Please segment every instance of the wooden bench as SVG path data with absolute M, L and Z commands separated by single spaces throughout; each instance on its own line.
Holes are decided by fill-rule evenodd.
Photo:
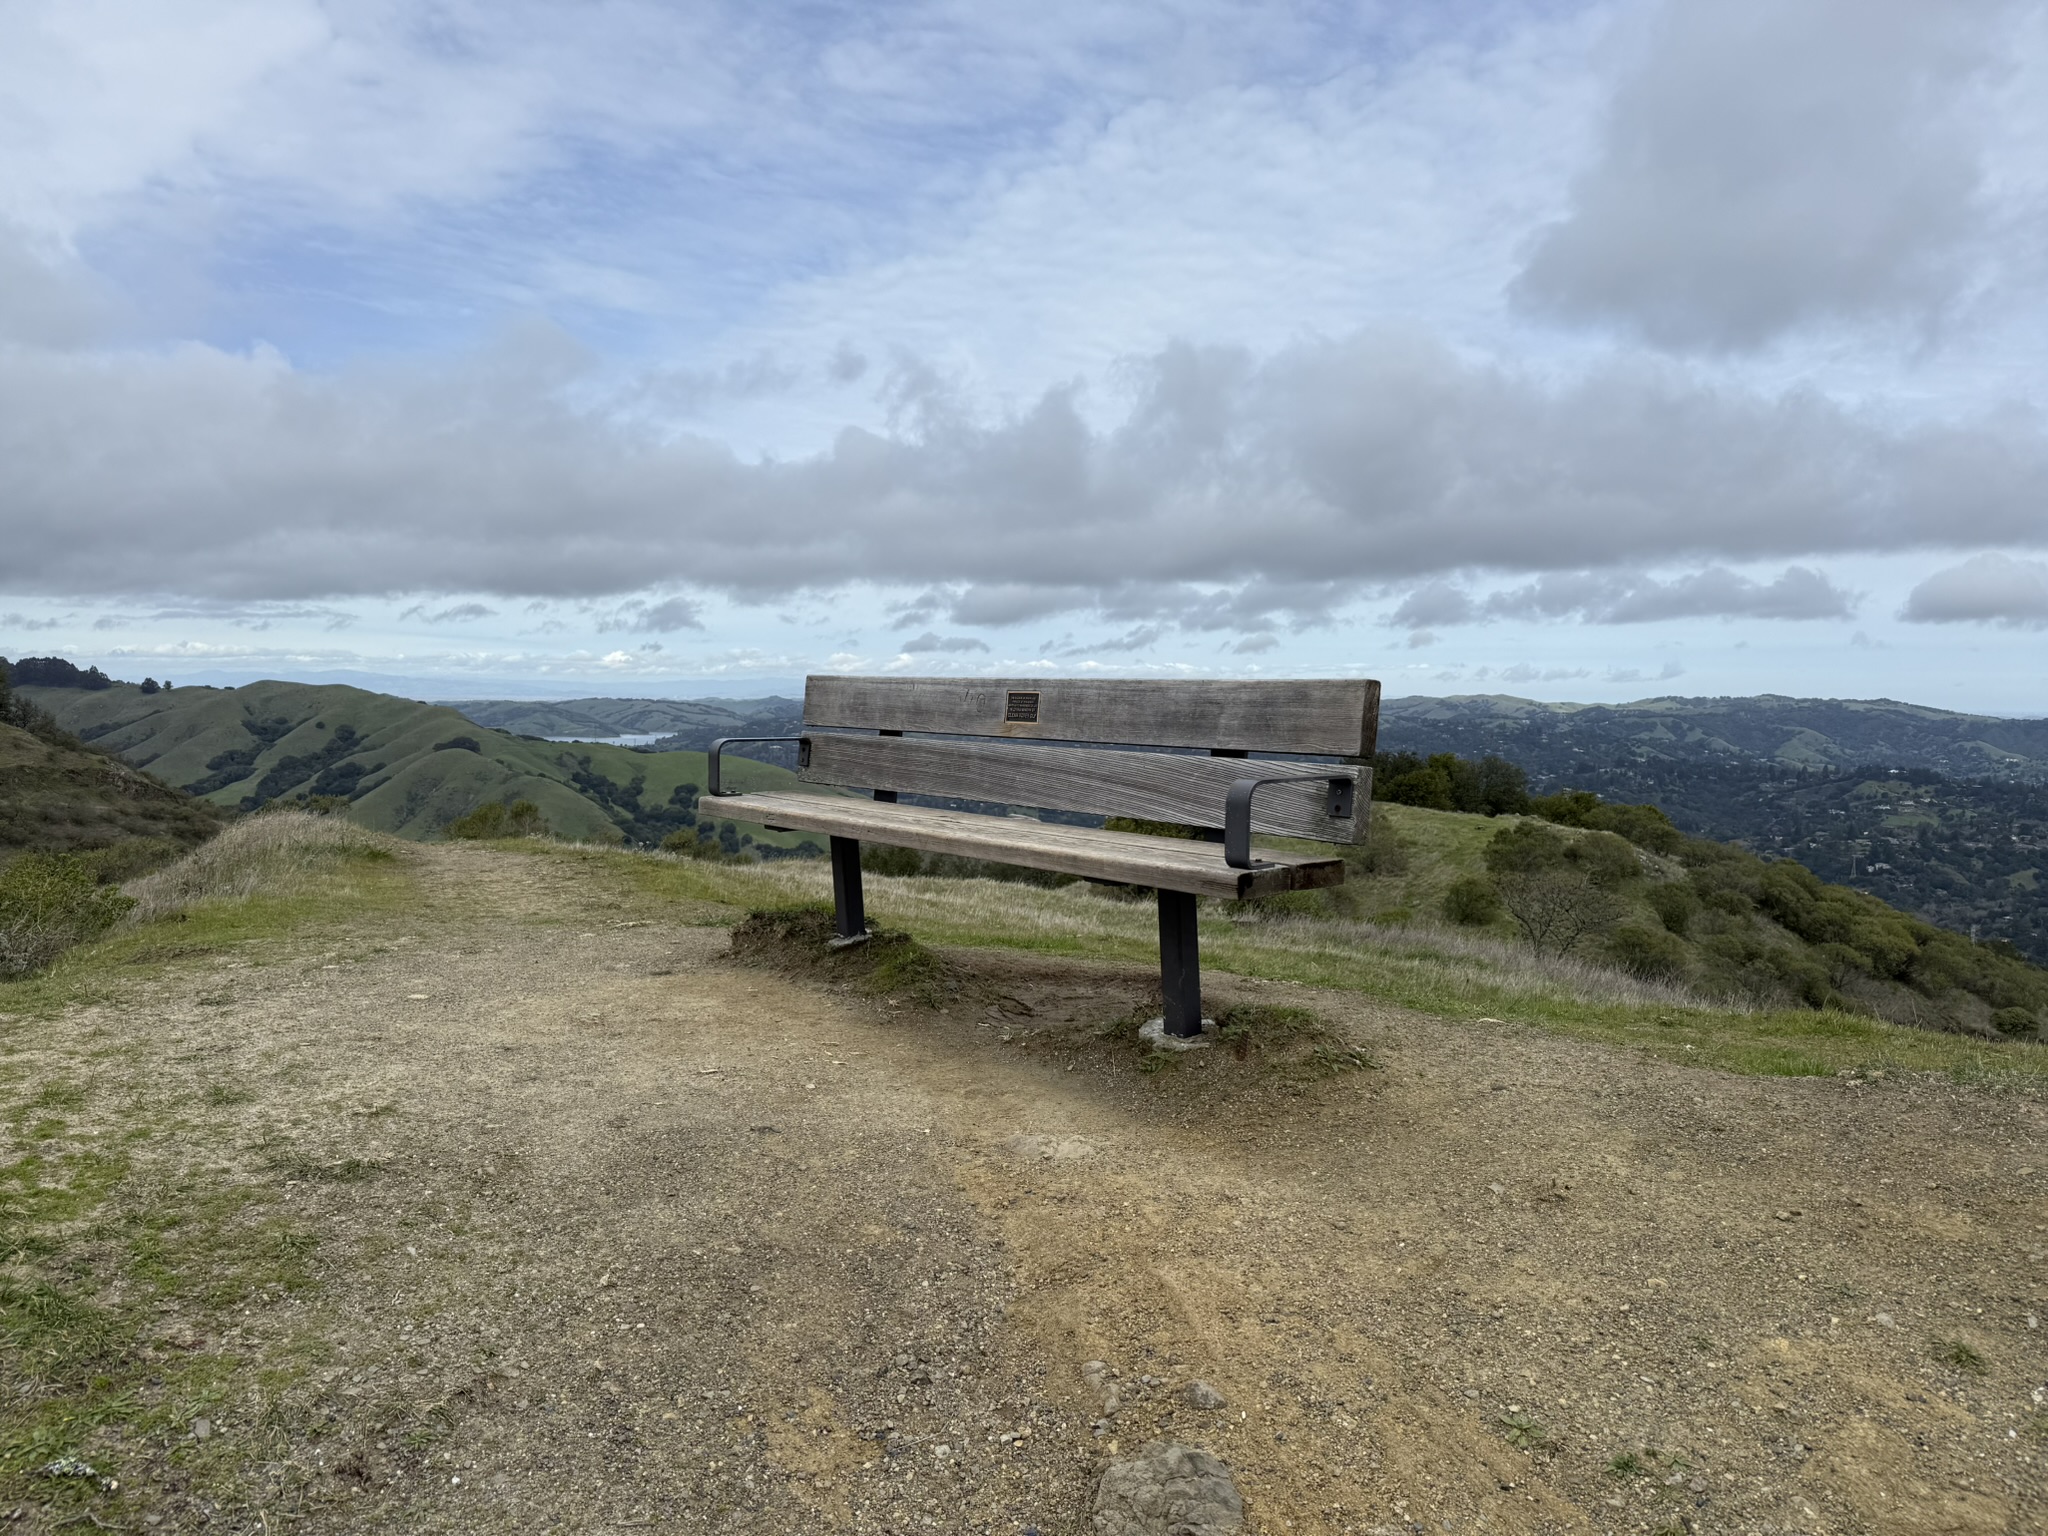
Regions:
M 1165 1032 L 1187 1039 L 1202 1029 L 1196 896 L 1244 899 L 1342 883 L 1345 864 L 1336 856 L 1251 849 L 1252 833 L 1354 844 L 1366 834 L 1380 684 L 1371 680 L 1247 681 L 1008 680 L 813 676 L 807 679 L 802 736 L 724 738 L 711 746 L 707 779 L 720 814 L 773 827 L 828 834 L 835 895 L 835 944 L 859 943 L 867 936 L 859 861 L 862 841 L 989 860 L 1157 890 Z M 872 800 L 794 792 L 727 793 L 720 786 L 721 749 L 745 741 L 796 741 L 800 778 L 815 785 L 872 790 Z M 1173 823 L 1201 830 L 1193 840 L 898 803 L 901 793 Z M 1331 762 L 1248 760 L 1253 752 L 1337 759 Z

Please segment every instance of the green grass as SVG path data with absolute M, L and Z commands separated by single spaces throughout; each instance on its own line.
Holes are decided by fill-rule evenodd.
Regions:
M 150 899 L 165 915 L 69 952 L 45 975 L 0 986 L 0 1382 L 0 1509 L 40 1509 L 53 1524 L 137 1528 L 151 1478 L 170 1471 L 190 1495 L 212 1497 L 229 1517 L 278 1398 L 319 1354 L 319 1343 L 292 1333 L 288 1314 L 266 1313 L 262 1362 L 214 1342 L 243 1312 L 316 1290 L 317 1233 L 296 1222 L 281 1201 L 288 1178 L 357 1181 L 377 1171 L 362 1159 L 317 1160 L 281 1146 L 265 1173 L 237 1177 L 212 1164 L 218 1149 L 247 1141 L 234 1113 L 257 1096 L 243 1083 L 214 1081 L 197 1090 L 143 1047 L 112 1048 L 98 1031 L 51 1031 L 41 1021 L 81 1001 L 133 1002 L 173 969 L 230 951 L 258 965 L 301 956 L 309 933 L 355 934 L 369 918 L 403 909 L 415 896 L 408 867 L 374 836 L 313 818 L 263 817 L 238 825 L 160 881 Z M 249 1434 L 200 1446 L 189 1437 L 191 1420 L 229 1412 Z

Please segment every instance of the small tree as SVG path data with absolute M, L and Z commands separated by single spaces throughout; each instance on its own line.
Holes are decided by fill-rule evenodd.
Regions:
M 1625 914 L 1626 906 L 1614 893 L 1599 886 L 1577 869 L 1558 869 L 1498 874 L 1494 882 L 1501 902 L 1538 954 L 1567 954 L 1586 938 L 1605 932 Z
M 1523 821 L 1495 833 L 1483 853 L 1501 903 L 1539 954 L 1566 954 L 1586 938 L 1611 928 L 1627 910 L 1619 897 L 1599 882 L 1598 874 L 1572 855 L 1577 851 L 1564 836 L 1538 821 Z

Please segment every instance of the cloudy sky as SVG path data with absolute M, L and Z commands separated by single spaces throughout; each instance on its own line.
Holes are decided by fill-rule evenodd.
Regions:
M 815 670 L 1379 675 L 1394 693 L 1504 692 L 1578 699 L 1760 692 L 1902 697 L 1949 707 L 2048 714 L 2048 5 L 2039 0 L 1650 0 L 1619 4 L 1226 0 L 721 4 L 629 0 L 13 0 L 0 6 L 0 654 L 65 653 L 128 677 L 378 676 L 433 694 L 758 692 Z

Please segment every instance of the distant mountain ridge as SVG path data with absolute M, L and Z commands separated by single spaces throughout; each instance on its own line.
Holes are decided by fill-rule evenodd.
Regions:
M 451 701 L 448 705 L 479 725 L 511 733 L 551 738 L 574 736 L 595 739 L 632 735 L 656 735 L 686 738 L 685 742 L 667 750 L 702 750 L 719 735 L 745 734 L 762 721 L 801 719 L 801 701 L 773 695 L 756 699 L 670 699 L 593 697 L 551 701 L 488 699 Z
M 1770 764 L 1789 769 L 1846 769 L 1863 766 L 1931 769 L 1954 778 L 1993 778 L 2048 784 L 2048 719 L 2002 718 L 1947 711 L 1897 701 L 1796 698 L 1788 696 L 1652 698 L 1619 705 L 1546 703 L 1501 694 L 1441 697 L 1413 696 L 1386 701 L 1381 710 L 1381 750 L 1495 752 L 1516 762 L 1537 779 L 1567 776 L 1588 766 L 1613 768 L 1621 764 Z

